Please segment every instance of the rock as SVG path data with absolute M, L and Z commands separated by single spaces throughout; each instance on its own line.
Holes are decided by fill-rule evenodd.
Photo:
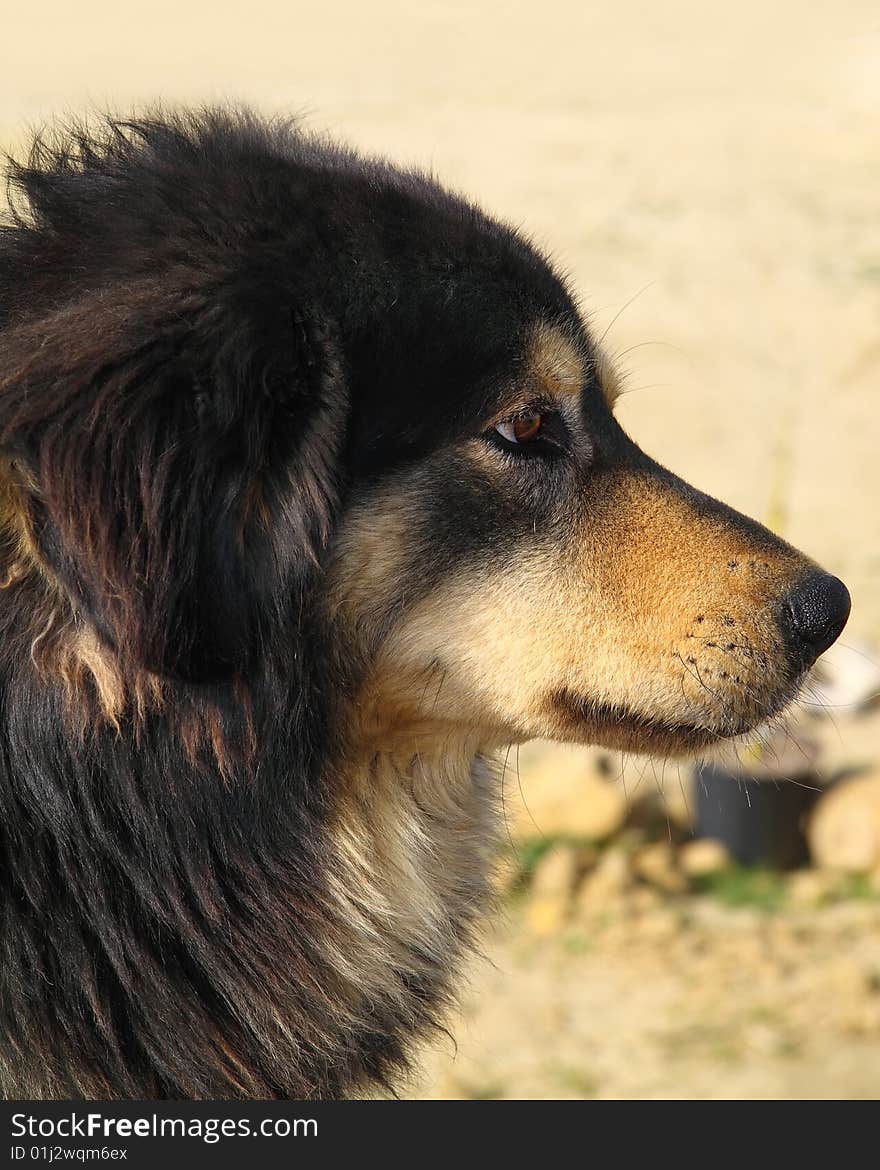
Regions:
M 600 841 L 614 834 L 623 824 L 627 811 L 627 801 L 621 784 L 606 775 L 605 757 L 591 749 L 565 747 L 543 744 L 522 752 L 520 762 L 520 783 L 518 787 L 513 762 L 508 762 L 505 781 L 506 808 L 511 821 L 513 836 L 519 839 L 532 838 L 537 834 L 574 836 Z
M 694 777 L 692 769 L 680 769 L 676 768 L 672 777 L 666 775 L 662 792 L 664 812 L 671 824 L 686 833 L 693 828 L 695 811 Z
M 812 909 L 825 904 L 833 898 L 838 886 L 837 875 L 832 872 L 813 869 L 806 869 L 793 872 L 787 880 L 787 893 L 790 904 L 794 907 L 805 909 Z
M 751 906 L 730 906 L 713 898 L 703 897 L 693 899 L 689 906 L 689 915 L 695 927 L 704 932 L 707 938 L 711 938 L 713 948 L 718 947 L 722 939 L 732 943 L 734 948 L 739 947 L 744 937 L 750 936 L 759 931 L 762 920 L 762 913 Z
M 633 910 L 638 914 L 644 915 L 650 913 L 663 905 L 663 899 L 660 894 L 655 888 L 643 885 L 633 890 L 630 899 Z
M 678 864 L 683 873 L 690 878 L 706 877 L 722 872 L 731 866 L 732 860 L 728 851 L 722 842 L 712 838 L 704 838 L 690 841 L 680 847 L 678 855 Z
M 631 874 L 629 858 L 625 850 L 613 846 L 602 854 L 593 872 L 587 876 L 581 888 L 577 901 L 579 909 L 589 914 L 593 914 L 619 901 L 631 885 Z
M 687 887 L 686 879 L 676 866 L 674 853 L 667 843 L 661 842 L 644 847 L 635 854 L 633 861 L 633 869 L 637 876 L 652 885 L 668 893 L 683 893 Z
M 807 835 L 811 855 L 817 867 L 855 872 L 869 872 L 880 867 L 880 769 L 869 774 L 843 783 L 831 789 L 820 799 L 810 819 Z
M 533 933 L 542 936 L 552 935 L 560 930 L 570 914 L 572 896 L 582 868 L 577 849 L 569 845 L 556 845 L 540 860 L 534 872 L 527 914 L 529 926 Z
M 578 851 L 574 846 L 566 844 L 556 844 L 544 855 L 536 865 L 531 885 L 532 898 L 557 897 L 569 898 L 572 894 L 579 875 L 581 864 Z
M 570 911 L 570 905 L 568 901 L 560 898 L 543 898 L 534 900 L 529 903 L 527 914 L 527 922 L 532 934 L 542 938 L 552 936 L 560 932 L 567 922 Z
M 677 914 L 667 908 L 660 907 L 649 913 L 643 915 L 637 921 L 635 936 L 643 941 L 654 944 L 658 942 L 672 940 L 681 932 L 681 920 Z

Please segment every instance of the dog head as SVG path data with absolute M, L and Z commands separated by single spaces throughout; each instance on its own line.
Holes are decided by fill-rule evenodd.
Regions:
M 789 703 L 816 657 L 837 638 L 849 613 L 846 587 L 758 524 L 690 487 L 644 454 L 614 420 L 615 375 L 575 312 L 551 318 L 537 311 L 521 320 L 519 345 L 487 393 L 456 413 L 460 430 L 439 432 L 433 448 L 405 468 L 378 479 L 347 513 L 335 545 L 336 595 L 370 648 L 372 682 L 363 695 L 379 739 L 393 726 L 427 738 L 453 726 L 471 727 L 476 736 L 514 741 L 541 736 L 665 754 L 689 751 L 747 731 Z
M 484 744 L 541 736 L 668 753 L 698 748 L 752 727 L 792 700 L 808 667 L 842 630 L 850 608 L 845 586 L 761 526 L 693 489 L 646 456 L 615 422 L 615 376 L 560 278 L 527 242 L 425 179 L 326 148 L 290 132 L 217 116 L 119 131 L 75 155 L 43 154 L 15 175 L 31 206 L 4 253 L 3 403 L 4 521 L 11 548 L 62 596 L 76 631 L 117 667 L 195 683 L 253 677 L 302 648 L 301 617 L 324 620 L 360 663 L 351 683 L 362 735 L 408 745 L 455 731 Z
M 392 301 L 372 326 L 368 374 L 350 439 L 358 480 L 335 534 L 327 593 L 332 608 L 369 664 L 358 699 L 363 734 L 377 744 L 399 741 L 405 754 L 468 729 L 476 743 L 510 742 L 542 737 L 665 754 L 689 753 L 750 730 L 791 702 L 816 658 L 838 637 L 851 604 L 845 586 L 764 527 L 688 485 L 641 451 L 613 417 L 618 388 L 615 372 L 560 279 L 520 240 L 463 208 L 467 242 L 443 224 L 418 218 L 401 264 L 416 272 L 425 251 L 445 256 L 432 281 L 409 281 L 407 308 Z

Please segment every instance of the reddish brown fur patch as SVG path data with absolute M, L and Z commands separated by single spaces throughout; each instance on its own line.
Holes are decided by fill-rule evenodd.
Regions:
M 27 482 L 16 462 L 7 459 L 0 464 L 0 538 L 3 546 L 0 555 L 2 562 L 2 574 L 0 578 L 0 588 L 6 588 L 33 572 L 43 573 L 42 564 L 32 533 L 29 515 L 22 496 L 22 492 Z
M 30 656 L 34 668 L 46 683 L 60 686 L 70 720 L 80 734 L 98 728 L 102 721 L 119 731 L 124 718 L 131 720 L 136 732 L 150 712 L 165 711 L 192 763 L 212 758 L 223 775 L 230 775 L 237 760 L 251 757 L 256 746 L 249 694 L 238 694 L 241 723 L 233 745 L 217 708 L 184 703 L 168 706 L 168 686 L 159 675 L 129 666 L 125 672 L 113 650 L 101 642 L 94 630 L 80 619 L 58 581 L 43 563 L 31 534 L 29 517 L 19 486 L 20 472 L 7 461 L 0 469 L 0 588 L 12 588 L 29 580 L 35 585 L 21 596 L 28 601 Z
M 118 661 L 110 648 L 103 646 L 89 627 L 70 622 L 36 659 L 42 675 L 61 683 L 71 717 L 85 730 L 94 727 L 98 715 L 119 732 L 124 717 L 130 721 L 136 734 L 149 714 L 163 712 L 192 765 L 202 767 L 206 759 L 213 762 L 224 779 L 233 775 L 237 763 L 245 764 L 252 759 L 257 744 L 248 694 L 238 694 L 239 725 L 233 733 L 226 727 L 219 709 L 208 701 L 193 701 L 189 695 L 170 696 L 168 684 L 160 676 L 144 670 L 123 674 Z

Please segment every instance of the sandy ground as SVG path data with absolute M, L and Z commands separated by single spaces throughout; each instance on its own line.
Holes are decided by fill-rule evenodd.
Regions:
M 0 53 L 0 138 L 10 145 L 51 114 L 105 105 L 122 110 L 146 101 L 238 99 L 268 110 L 301 110 L 312 127 L 333 131 L 359 146 L 427 167 L 528 232 L 565 266 L 587 309 L 630 375 L 620 417 L 644 447 L 685 477 L 777 529 L 847 581 L 855 599 L 848 639 L 880 639 L 880 469 L 876 397 L 880 366 L 880 139 L 880 15 L 873 1 L 704 3 L 698 0 L 478 4 L 386 1 L 313 5 L 158 0 L 145 6 L 87 2 L 5 6 Z M 639 1036 L 671 1027 L 685 984 L 669 990 L 669 973 L 628 967 L 627 952 L 574 954 L 520 945 L 515 917 L 493 951 L 498 971 L 481 976 L 467 1009 L 511 1073 L 478 1073 L 481 1090 L 553 1096 L 581 1083 L 581 1095 L 653 1095 L 670 1081 L 646 1065 L 640 1073 Z M 809 1067 L 833 1074 L 835 1045 L 826 1051 L 806 1044 L 787 1054 L 784 1076 L 766 1072 L 777 1058 L 764 1052 L 723 1079 L 701 1045 L 684 1047 L 688 1072 L 676 1083 L 697 1095 L 712 1095 L 720 1082 L 732 1096 L 817 1093 Z M 549 1053 L 575 1017 L 625 1052 L 629 1076 L 610 1079 L 566 1048 L 569 1083 L 529 1055 L 522 1076 L 508 1022 L 548 1014 L 533 1030 Z M 467 1021 L 459 1036 L 462 1068 L 479 1064 Z M 631 992 L 643 977 L 651 981 L 641 1000 Z M 564 994 L 552 994 L 560 971 Z
M 818 910 L 767 914 L 751 908 L 727 908 L 703 896 L 645 910 L 626 905 L 594 921 L 575 923 L 553 938 L 533 938 L 520 908 L 510 911 L 475 971 L 454 1030 L 457 1048 L 445 1039 L 427 1056 L 411 1093 L 431 1099 L 541 1098 L 596 1099 L 877 1099 L 880 1095 L 880 903 L 854 901 Z

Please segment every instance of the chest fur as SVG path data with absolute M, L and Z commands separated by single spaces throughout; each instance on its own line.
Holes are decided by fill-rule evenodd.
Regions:
M 393 993 L 403 1018 L 411 1018 L 418 1007 L 446 998 L 447 988 L 489 898 L 492 863 L 496 852 L 497 780 L 489 762 L 463 753 L 429 758 L 415 757 L 403 763 L 378 754 L 347 778 L 346 792 L 332 831 L 334 857 L 328 884 L 342 930 L 336 963 L 346 970 L 351 995 L 374 1002 Z

